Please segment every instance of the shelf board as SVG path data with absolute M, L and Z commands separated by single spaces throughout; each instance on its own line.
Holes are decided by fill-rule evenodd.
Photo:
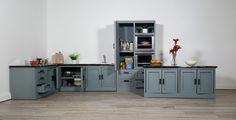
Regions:
M 152 33 L 135 33 L 136 36 L 154 36 L 156 34 Z
M 152 46 L 152 44 L 138 44 L 138 46 Z
M 120 53 L 135 53 L 132 51 L 120 51 Z

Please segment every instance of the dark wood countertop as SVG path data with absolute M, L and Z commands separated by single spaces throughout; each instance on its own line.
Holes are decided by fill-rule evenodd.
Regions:
M 144 68 L 217 68 L 217 66 L 191 66 L 193 67 L 187 66 L 170 66 L 156 65 L 146 65 L 148 66 L 144 66 Z
M 114 66 L 114 64 L 105 64 L 101 63 L 103 64 L 96 63 L 98 64 L 94 63 L 96 64 L 56 64 L 42 65 L 12 65 L 8 66 L 11 68 L 20 67 L 58 67 L 69 66 L 74 67 L 79 66 L 77 67 L 84 66 Z

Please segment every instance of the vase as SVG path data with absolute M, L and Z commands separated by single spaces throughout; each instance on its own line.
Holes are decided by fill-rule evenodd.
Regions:
M 171 64 L 172 66 L 176 66 L 177 65 L 176 60 L 176 54 L 172 54 L 172 59 Z
M 76 64 L 78 62 L 76 60 L 72 60 L 72 64 Z

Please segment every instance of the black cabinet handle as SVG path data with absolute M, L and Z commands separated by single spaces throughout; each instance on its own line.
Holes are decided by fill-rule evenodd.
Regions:
M 194 79 L 194 85 L 197 85 L 197 79 Z
M 101 75 L 98 76 L 100 81 L 101 78 Z
M 124 72 L 124 74 L 129 74 L 129 72 Z
M 128 80 L 123 80 L 123 82 L 131 82 Z
M 159 84 L 162 84 L 162 79 L 159 79 Z
M 162 83 L 163 84 L 165 84 L 165 79 L 161 79 L 163 80 Z
M 103 79 L 103 73 L 101 76 L 101 79 Z
M 200 85 L 200 79 L 198 79 L 198 85 Z

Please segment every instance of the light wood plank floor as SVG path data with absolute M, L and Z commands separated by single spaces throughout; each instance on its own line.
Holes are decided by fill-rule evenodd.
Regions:
M 37 100 L 12 100 L 0 103 L 0 120 L 174 120 L 172 119 L 179 120 L 236 120 L 236 90 L 217 90 L 217 95 L 216 99 L 179 99 L 157 98 L 143 98 L 143 96 L 139 94 L 125 92 L 84 92 L 86 93 L 76 92 L 58 93 L 48 97 Z

